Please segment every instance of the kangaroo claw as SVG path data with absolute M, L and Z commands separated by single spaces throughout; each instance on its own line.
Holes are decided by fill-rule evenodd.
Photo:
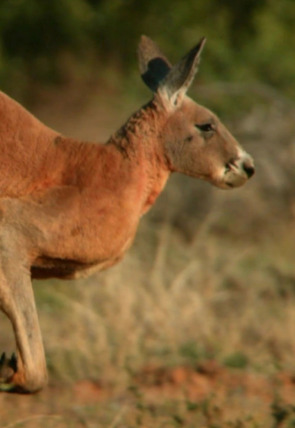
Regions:
M 0 389 L 2 389 L 2 384 L 6 390 L 5 385 L 5 384 L 9 384 L 10 381 L 17 370 L 17 358 L 15 354 L 13 353 L 10 358 L 7 357 L 5 352 L 3 352 L 0 359 Z

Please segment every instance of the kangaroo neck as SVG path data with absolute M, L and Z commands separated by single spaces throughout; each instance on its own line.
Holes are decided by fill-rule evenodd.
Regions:
M 161 124 L 159 115 L 153 101 L 152 101 L 134 114 L 110 139 L 107 143 L 115 146 L 120 153 L 123 159 L 123 163 L 129 167 L 135 174 L 137 184 L 142 188 L 142 215 L 149 210 L 164 187 L 170 174 L 163 152 L 163 145 L 161 144 L 159 128 Z

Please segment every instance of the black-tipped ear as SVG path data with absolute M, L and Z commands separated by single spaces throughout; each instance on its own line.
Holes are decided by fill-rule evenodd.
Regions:
M 204 36 L 197 45 L 173 67 L 162 82 L 159 88 L 161 92 L 165 91 L 169 99 L 175 98 L 174 103 L 176 99 L 180 100 L 184 96 L 192 82 L 197 71 L 200 60 L 200 56 L 206 40 Z
M 142 79 L 145 83 L 152 91 L 156 92 L 161 83 L 166 77 L 169 73 L 171 69 L 171 65 L 167 59 L 162 53 L 156 44 L 148 37 L 143 35 L 141 38 L 138 49 L 139 66 Z

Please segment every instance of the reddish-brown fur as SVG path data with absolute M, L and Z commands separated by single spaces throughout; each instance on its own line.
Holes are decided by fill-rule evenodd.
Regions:
M 195 48 L 176 66 L 172 67 L 153 42 L 143 37 L 139 50 L 141 71 L 145 82 L 156 92 L 152 101 L 135 113 L 119 131 L 112 136 L 105 145 L 78 141 L 63 136 L 45 126 L 15 101 L 0 92 L 0 307 L 11 320 L 16 338 L 17 356 L 10 359 L 3 355 L 0 362 L 0 386 L 2 390 L 33 392 L 42 388 L 46 383 L 46 364 L 30 278 L 76 278 L 110 266 L 120 260 L 132 242 L 141 216 L 152 206 L 172 172 L 176 171 L 207 180 L 222 188 L 241 186 L 254 172 L 253 160 L 242 149 L 214 114 L 191 100 L 185 94 L 195 74 L 204 40 Z M 156 60 L 157 68 L 152 68 Z

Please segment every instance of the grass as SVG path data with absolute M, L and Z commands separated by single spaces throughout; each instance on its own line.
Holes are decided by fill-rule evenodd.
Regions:
M 270 131 L 259 115 L 259 124 L 250 113 L 238 128 L 246 143 L 248 125 L 259 144 L 252 147 L 258 166 L 257 176 L 243 188 L 232 192 L 223 192 L 188 178 L 174 176 L 152 211 L 143 218 L 134 245 L 123 261 L 118 266 L 87 279 L 75 282 L 50 281 L 36 282 L 34 286 L 50 375 L 50 385 L 44 392 L 32 397 L 18 397 L 0 394 L 0 428 L 28 427 L 91 427 L 116 428 L 131 427 L 158 428 L 163 427 L 234 428 L 295 427 L 295 412 L 293 404 L 295 399 L 294 370 L 295 274 L 294 205 L 292 193 L 278 172 L 288 173 L 292 159 L 284 130 L 293 133 L 289 115 L 284 119 L 269 121 L 275 130 Z M 3 316 L 1 320 L 0 349 L 14 350 L 9 324 Z M 98 126 L 88 119 L 95 116 L 86 109 L 85 124 L 88 134 L 95 133 Z M 271 183 L 272 198 L 269 198 L 267 172 L 278 173 Z M 275 151 L 278 133 L 285 143 L 279 154 Z M 70 128 L 71 122 L 67 111 L 65 128 Z M 278 181 L 280 176 L 280 193 L 273 183 Z M 63 120 L 59 109 L 57 125 Z M 265 143 L 265 154 L 260 146 Z
M 48 354 L 57 374 L 78 379 L 84 376 L 92 377 L 101 373 L 108 382 L 120 379 L 123 367 L 132 367 L 133 372 L 149 363 L 161 365 L 196 364 L 200 359 L 215 358 L 230 366 L 249 366 L 272 370 L 279 366 L 292 367 L 295 344 L 292 333 L 295 312 L 294 305 L 295 291 L 293 287 L 295 272 L 292 266 L 292 255 L 295 250 L 292 237 L 286 235 L 274 236 L 272 243 L 268 238 L 258 246 L 236 242 L 206 231 L 206 242 L 189 244 L 175 237 L 174 231 L 166 225 L 156 230 L 148 220 L 143 226 L 133 249 L 122 264 L 109 271 L 79 283 L 36 284 L 36 291 L 43 332 Z M 141 253 L 141 242 L 151 246 L 149 256 Z M 52 332 L 52 315 L 60 319 L 59 328 Z M 290 260 L 282 254 L 285 245 L 288 249 Z M 157 236 L 151 237 L 152 230 Z M 64 346 L 59 346 L 61 340 Z

